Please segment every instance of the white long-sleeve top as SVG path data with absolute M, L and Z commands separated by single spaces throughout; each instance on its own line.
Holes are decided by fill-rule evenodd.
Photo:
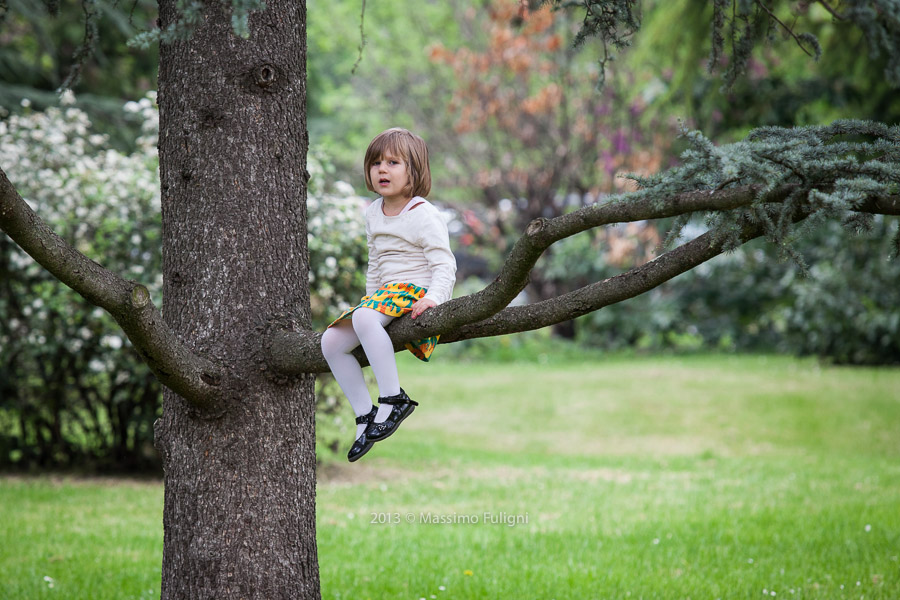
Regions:
M 424 297 L 440 304 L 450 299 L 455 282 L 456 260 L 450 248 L 448 229 L 437 208 L 423 198 L 414 197 L 404 212 L 396 216 L 386 216 L 383 211 L 383 198 L 376 199 L 366 210 L 366 227 L 368 251 L 368 262 L 366 294 L 371 295 L 381 286 L 396 283 L 409 283 L 428 289 Z

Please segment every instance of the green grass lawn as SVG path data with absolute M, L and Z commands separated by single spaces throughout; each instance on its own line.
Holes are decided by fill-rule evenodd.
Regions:
M 613 598 L 900 598 L 900 370 L 832 368 L 781 357 L 712 357 L 612 358 L 587 362 L 453 363 L 438 356 L 431 365 L 400 358 L 403 387 L 422 405 L 393 438 L 378 445 L 358 463 L 329 462 L 321 472 L 318 495 L 318 541 L 323 598 L 558 599 Z M 62 481 L 43 478 L 0 480 L 0 598 L 148 598 L 158 594 L 162 491 L 160 485 L 134 482 Z

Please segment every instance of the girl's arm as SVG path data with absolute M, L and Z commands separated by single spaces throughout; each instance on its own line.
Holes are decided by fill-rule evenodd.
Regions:
M 375 253 L 371 238 L 367 236 L 368 258 L 368 264 L 366 278 L 366 296 L 370 296 L 375 293 L 380 286 L 380 276 L 377 265 L 377 257 Z
M 419 302 L 427 300 L 433 302 L 432 306 L 440 304 L 450 299 L 455 282 L 456 266 L 456 260 L 450 248 L 449 235 L 447 227 L 436 208 L 428 205 L 427 218 L 422 228 L 421 242 L 424 254 L 429 264 L 432 274 L 431 283 L 426 294 Z
M 380 286 L 381 277 L 378 267 L 378 257 L 375 251 L 371 231 L 369 219 L 369 214 L 372 204 L 366 212 L 366 229 L 368 256 L 368 262 L 366 278 L 366 296 L 371 296 Z

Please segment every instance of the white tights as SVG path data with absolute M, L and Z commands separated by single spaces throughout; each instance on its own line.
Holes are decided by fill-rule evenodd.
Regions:
M 360 307 L 353 312 L 351 322 L 344 321 L 326 330 L 321 339 L 322 352 L 335 378 L 350 402 L 355 414 L 361 416 L 368 414 L 372 407 L 372 402 L 364 380 L 362 369 L 354 356 L 349 353 L 361 344 L 371 366 L 377 382 L 380 396 L 392 396 L 401 393 L 393 346 L 385 328 L 394 318 L 372 309 Z M 390 405 L 384 405 L 385 411 L 380 411 L 375 421 L 383 421 L 390 412 Z

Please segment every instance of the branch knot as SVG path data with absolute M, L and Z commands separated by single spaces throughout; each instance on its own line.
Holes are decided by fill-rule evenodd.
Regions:
M 269 64 L 262 64 L 255 71 L 255 81 L 256 85 L 262 88 L 268 88 L 277 81 L 277 71 L 275 67 Z
M 528 226 L 526 227 L 525 234 L 529 236 L 534 236 L 540 233 L 544 228 L 549 221 L 545 218 L 537 218 L 530 222 Z

